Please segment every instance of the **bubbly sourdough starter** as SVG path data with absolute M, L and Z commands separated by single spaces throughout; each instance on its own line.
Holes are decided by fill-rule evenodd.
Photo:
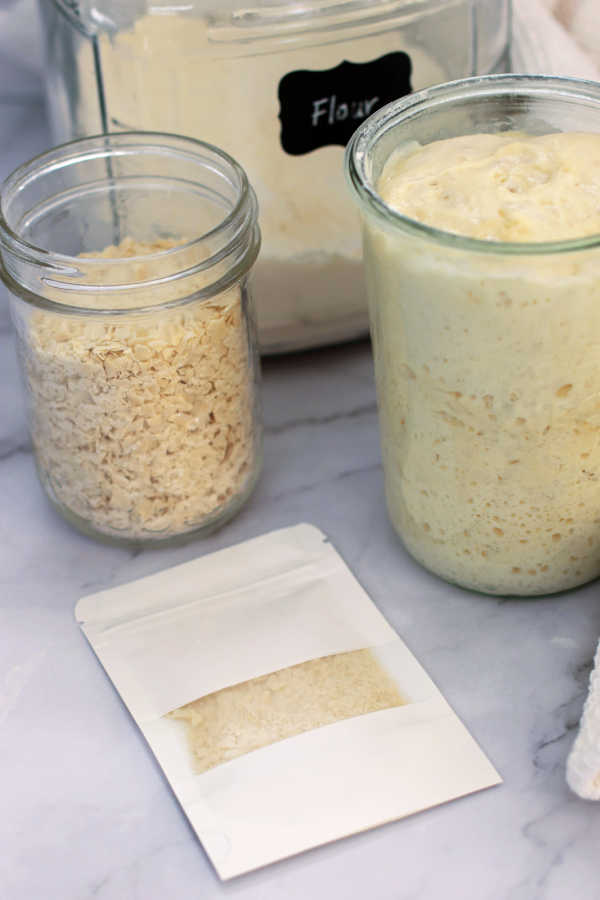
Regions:
M 486 592 L 519 595 L 554 592 L 583 583 L 600 575 L 600 253 L 595 249 L 564 253 L 512 255 L 469 251 L 402 233 L 372 221 L 365 227 L 365 253 L 371 304 L 387 497 L 391 518 L 409 551 L 425 566 L 449 580 Z M 492 241 L 542 241 L 573 238 L 600 232 L 600 134 L 555 134 L 538 137 L 509 133 L 501 135 L 474 135 L 408 148 L 389 159 L 377 187 L 385 202 L 405 214 L 440 228 Z

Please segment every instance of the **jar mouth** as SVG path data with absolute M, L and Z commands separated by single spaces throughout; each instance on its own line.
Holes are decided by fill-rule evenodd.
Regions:
M 257 257 L 260 245 L 257 199 L 244 170 L 228 153 L 204 141 L 160 132 L 121 132 L 73 140 L 43 153 L 11 172 L 0 188 L 0 237 L 1 275 L 11 290 L 34 304 L 71 313 L 140 312 L 209 297 L 220 292 L 245 275 Z M 136 198 L 148 201 L 153 191 L 160 202 L 162 194 L 176 211 L 169 224 L 166 212 L 164 225 L 178 225 L 176 210 L 178 202 L 187 208 L 183 220 L 193 221 L 169 242 L 169 227 L 165 233 L 164 248 L 107 257 L 99 254 L 108 246 L 119 246 L 124 237 L 132 237 L 136 244 L 155 246 L 155 242 L 137 238 L 123 221 L 123 209 L 128 206 L 130 219 Z M 112 238 L 73 253 L 31 238 L 44 220 L 58 220 L 70 207 L 103 202 L 105 215 L 104 229 Z M 149 303 L 120 304 L 118 293 L 140 294 L 151 289 L 158 299 Z M 202 275 L 204 284 L 200 290 L 185 293 L 184 282 L 191 277 Z M 179 285 L 185 295 L 163 302 L 162 295 Z M 49 299 L 37 285 L 50 288 L 53 294 L 64 292 L 64 300 Z M 80 184 L 73 174 L 80 169 L 86 173 Z M 93 293 L 95 303 L 88 305 L 85 298 Z M 85 218 L 77 224 L 86 232 Z M 138 264 L 143 264 L 144 275 L 140 277 Z M 205 213 L 193 218 L 195 210 Z M 157 216 L 161 225 L 160 203 Z M 204 221 L 199 234 L 196 226 Z
M 367 15 L 377 21 L 382 19 L 397 18 L 401 15 L 412 16 L 419 12 L 428 13 L 436 12 L 447 4 L 447 0 L 411 0 L 406 9 L 398 10 L 395 0 L 351 0 L 307 0 L 300 4 L 286 4 L 279 2 L 264 4 L 251 4 L 245 9 L 219 9 L 217 4 L 209 13 L 208 22 L 229 30 L 234 29 L 248 36 L 262 35 L 266 27 L 286 35 L 313 28 L 315 24 L 330 28 L 333 21 L 336 25 L 351 26 Z M 55 5 L 85 37 L 93 37 L 103 30 L 112 34 L 126 28 L 131 28 L 136 17 L 135 11 L 116 8 L 111 15 L 92 7 L 84 12 L 79 4 L 65 3 L 60 0 L 53 0 Z M 149 14 L 158 17 L 180 14 L 195 16 L 206 15 L 205 6 L 198 0 L 191 0 L 180 8 L 168 0 L 161 0 L 150 5 Z
M 384 223 L 406 233 L 428 239 L 446 247 L 490 255 L 527 256 L 573 252 L 600 246 L 600 232 L 568 240 L 538 242 L 503 242 L 471 237 L 437 228 L 400 213 L 385 202 L 376 190 L 376 184 L 384 164 L 394 149 L 411 138 L 410 134 L 394 140 L 396 129 L 410 131 L 410 127 L 435 111 L 441 112 L 453 106 L 468 107 L 474 100 L 483 101 L 505 97 L 516 103 L 521 99 L 541 100 L 566 104 L 578 103 L 593 109 L 598 117 L 597 129 L 600 133 L 600 83 L 572 77 L 500 74 L 461 79 L 421 90 L 391 103 L 374 113 L 356 130 L 347 146 L 345 156 L 345 174 L 352 193 L 360 206 Z M 491 124 L 499 125 L 498 132 L 511 130 L 511 116 L 507 116 Z M 381 158 L 375 161 L 378 150 Z M 549 131 L 562 130 L 549 127 Z

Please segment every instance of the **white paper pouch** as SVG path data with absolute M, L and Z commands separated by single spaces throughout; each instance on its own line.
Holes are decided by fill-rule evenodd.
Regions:
M 140 580 L 78 601 L 76 617 L 102 664 L 143 733 L 220 877 L 225 879 L 329 841 L 393 820 L 500 782 L 499 776 L 432 682 L 366 594 L 322 532 L 307 524 L 271 533 Z

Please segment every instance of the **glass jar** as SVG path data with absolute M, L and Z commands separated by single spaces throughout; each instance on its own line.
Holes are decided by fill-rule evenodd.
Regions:
M 0 273 L 9 291 L 29 409 L 30 428 L 39 477 L 53 505 L 84 533 L 129 543 L 154 542 L 206 533 L 230 518 L 250 495 L 260 470 L 261 443 L 258 401 L 258 369 L 249 276 L 260 246 L 256 199 L 241 167 L 223 151 L 197 141 L 162 134 L 125 133 L 76 141 L 52 150 L 23 165 L 7 178 L 0 191 Z
M 343 149 L 353 130 L 368 114 L 396 97 L 432 84 L 474 74 L 507 70 L 510 0 L 296 0 L 259 0 L 248 8 L 237 1 L 193 0 L 180 7 L 166 0 L 109 0 L 68 2 L 41 0 L 47 48 L 46 89 L 56 140 L 126 129 L 160 130 L 189 135 L 221 146 L 243 164 L 259 196 L 263 249 L 256 268 L 259 336 L 263 351 L 278 352 L 354 338 L 367 332 L 367 313 L 360 255 L 360 234 L 343 183 Z
M 347 170 L 352 192 L 361 212 L 379 407 L 386 495 L 391 520 L 409 552 L 427 568 L 451 582 L 483 592 L 507 595 L 545 594 L 574 587 L 600 575 L 600 371 L 596 361 L 600 337 L 600 236 L 548 243 L 505 243 L 458 236 L 407 218 L 385 204 L 377 192 L 378 178 L 391 153 L 406 142 L 425 143 L 461 135 L 515 131 L 535 134 L 600 131 L 600 84 L 570 79 L 499 75 L 442 85 L 401 100 L 378 112 L 357 131 L 347 149 Z

